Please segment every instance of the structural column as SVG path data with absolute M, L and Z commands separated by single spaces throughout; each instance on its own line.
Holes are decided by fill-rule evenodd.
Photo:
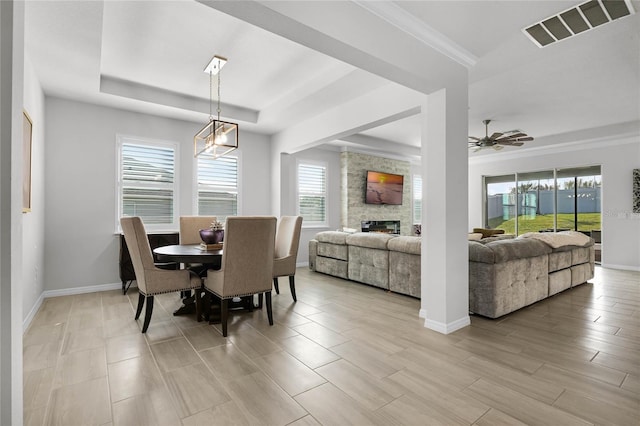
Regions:
M 420 316 L 425 318 L 425 327 L 442 333 L 447 334 L 470 324 L 468 309 L 468 244 L 467 240 L 468 214 L 468 161 L 467 146 L 468 120 L 468 87 L 466 80 L 457 85 L 443 89 L 426 96 L 422 109 L 422 169 L 423 187 L 421 279 L 422 298 Z
M 24 67 L 24 2 L 20 1 L 5 0 L 0 2 L 0 425 L 19 425 L 23 424 L 22 333 L 22 170 L 22 118 Z

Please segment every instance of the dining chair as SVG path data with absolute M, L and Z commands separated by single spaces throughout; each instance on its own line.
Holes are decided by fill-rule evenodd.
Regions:
M 273 279 L 273 283 L 276 293 L 279 294 L 278 277 L 288 276 L 291 294 L 294 301 L 297 301 L 295 286 L 295 281 L 296 263 L 300 237 L 302 221 L 302 216 L 282 216 L 279 222 L 276 235 L 274 256 Z
M 200 235 L 199 230 L 209 228 L 211 224 L 217 220 L 217 216 L 180 216 L 179 221 L 180 226 L 179 235 L 179 244 L 183 245 L 194 244 L 198 244 L 202 242 Z M 184 269 L 189 269 L 200 275 L 206 272 L 204 265 L 200 264 L 188 263 L 190 264 L 184 264 Z M 184 296 L 188 296 L 188 294 L 184 294 Z
M 180 216 L 179 221 L 180 225 L 179 236 L 179 244 L 183 245 L 190 244 L 198 244 L 202 242 L 199 232 L 199 230 L 209 228 L 211 224 L 217 220 L 217 216 Z
M 204 290 L 221 300 L 221 323 L 223 336 L 227 337 L 227 325 L 229 309 L 229 301 L 234 298 L 250 296 L 257 294 L 265 293 L 268 321 L 273 326 L 273 317 L 271 299 L 273 263 L 274 256 L 276 225 L 276 218 L 271 216 L 244 216 L 242 217 L 228 217 L 226 223 L 224 248 L 222 257 L 220 270 L 209 269 L 204 280 Z
M 136 277 L 139 295 L 135 318 L 137 321 L 146 302 L 145 318 L 142 329 L 142 334 L 147 331 L 152 314 L 155 295 L 166 293 L 198 289 L 202 287 L 202 280 L 197 274 L 188 270 L 173 270 L 161 269 L 155 266 L 152 252 L 143 222 L 140 217 L 124 217 L 119 220 L 129 249 Z M 200 317 L 199 307 L 200 303 L 198 290 L 196 292 L 196 316 Z

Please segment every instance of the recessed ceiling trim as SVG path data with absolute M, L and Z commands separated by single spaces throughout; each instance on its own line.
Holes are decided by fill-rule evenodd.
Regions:
M 473 67 L 478 60 L 477 56 L 467 50 L 393 2 L 381 1 L 351 0 L 356 4 L 379 17 L 399 29 L 415 38 L 419 41 L 458 63 L 468 68 Z
M 541 48 L 562 40 L 568 39 L 574 36 L 621 18 L 635 14 L 631 0 L 619 0 L 614 3 L 610 0 L 589 0 L 542 20 L 522 29 L 523 33 L 535 44 Z

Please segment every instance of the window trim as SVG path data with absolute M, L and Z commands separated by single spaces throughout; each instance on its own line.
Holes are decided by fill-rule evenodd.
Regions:
M 179 189 L 180 173 L 180 144 L 176 142 L 172 141 L 148 138 L 123 134 L 116 134 L 116 160 L 115 211 L 115 234 L 122 234 L 122 230 L 120 224 L 120 220 L 122 209 L 122 191 L 123 187 L 122 174 L 122 148 L 124 144 L 158 147 L 174 150 L 174 170 L 173 193 L 173 222 L 164 224 L 145 224 L 146 231 L 150 233 L 171 232 L 176 232 L 179 228 L 179 205 L 180 193 Z
M 324 212 L 324 222 L 312 222 L 305 220 L 303 220 L 302 228 L 328 228 L 329 224 L 328 218 L 330 209 L 329 194 L 329 189 L 328 191 L 330 180 L 328 170 L 328 163 L 325 161 L 310 160 L 302 159 L 296 159 L 295 180 L 295 196 L 296 214 L 300 216 L 300 203 L 299 205 L 300 194 L 299 185 L 300 187 L 299 176 L 299 171 L 300 165 L 318 166 L 323 167 L 325 175 L 325 180 L 324 197 L 325 201 Z
M 422 186 L 422 175 L 419 173 L 412 173 L 411 177 L 412 177 L 411 183 L 412 185 L 412 195 L 411 200 L 412 202 L 411 209 L 413 225 L 422 224 L 422 215 L 423 205 L 422 201 L 423 197 Z M 417 178 L 421 179 L 420 180 L 420 202 L 421 200 L 420 209 L 420 217 L 416 219 L 415 215 L 416 205 L 415 207 L 416 199 L 416 187 L 415 183 Z
M 240 150 L 236 150 L 231 154 L 224 155 L 227 157 L 232 157 L 236 158 L 237 164 L 237 214 L 238 216 L 242 215 L 242 176 L 242 153 Z M 198 157 L 192 157 L 192 190 L 193 192 L 191 209 L 194 215 L 199 215 L 198 206 L 199 199 L 198 182 Z

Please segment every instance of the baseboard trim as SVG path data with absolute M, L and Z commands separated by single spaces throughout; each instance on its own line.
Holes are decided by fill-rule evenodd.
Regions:
M 26 332 L 29 326 L 46 298 L 97 292 L 113 290 L 122 290 L 122 283 L 109 283 L 111 284 L 106 284 L 91 286 L 78 287 L 55 290 L 47 290 L 42 292 L 31 310 L 27 316 L 23 321 L 23 333 Z
M 81 294 L 97 292 L 122 289 L 122 283 L 111 283 L 109 284 L 104 284 L 92 286 L 77 287 L 64 289 L 54 290 L 48 290 L 43 292 L 44 298 Z
M 419 312 L 419 318 L 427 319 L 426 318 L 427 313 L 426 309 L 420 309 Z
M 23 334 L 26 332 L 29 326 L 30 325 L 41 306 L 43 302 L 45 297 L 44 294 L 46 292 L 42 292 L 36 301 L 34 305 L 29 313 L 23 322 Z
M 443 334 L 449 334 L 454 332 L 467 326 L 471 324 L 469 314 L 459 319 L 449 323 L 444 323 L 437 321 L 426 319 L 424 325 L 425 327 Z
M 609 264 L 601 264 L 600 266 L 603 268 L 613 269 L 631 271 L 640 271 L 640 266 L 621 265 Z
M 296 263 L 296 267 L 307 267 L 309 266 L 309 262 L 307 261 L 305 262 L 300 262 Z

